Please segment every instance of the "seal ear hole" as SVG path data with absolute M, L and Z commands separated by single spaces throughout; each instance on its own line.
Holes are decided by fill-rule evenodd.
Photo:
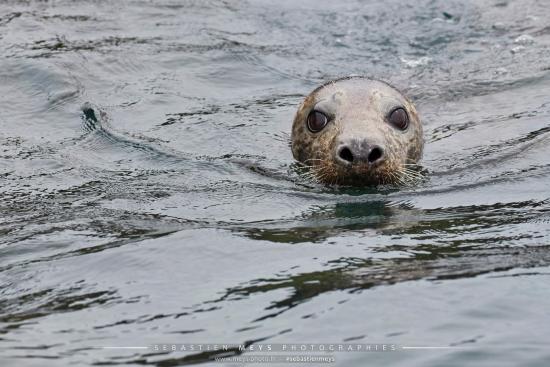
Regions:
M 352 163 L 354 159 L 353 155 L 350 149 L 346 147 L 343 147 L 339 152 L 339 154 L 340 158 L 350 163 Z
M 396 128 L 403 131 L 407 129 L 409 125 L 409 117 L 407 113 L 404 108 L 400 107 L 398 107 L 391 112 L 388 117 L 388 122 Z

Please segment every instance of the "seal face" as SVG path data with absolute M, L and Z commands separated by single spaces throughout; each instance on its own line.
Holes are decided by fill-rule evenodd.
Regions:
M 317 88 L 307 96 L 298 109 L 293 124 L 291 137 L 293 157 L 310 169 L 315 178 L 326 184 L 361 186 L 384 184 L 397 184 L 407 182 L 418 174 L 409 168 L 421 159 L 423 147 L 422 126 L 414 105 L 397 90 L 387 83 L 365 77 L 348 77 L 329 82 Z

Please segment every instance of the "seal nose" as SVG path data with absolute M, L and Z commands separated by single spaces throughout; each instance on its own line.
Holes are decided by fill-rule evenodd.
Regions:
M 341 143 L 337 149 L 336 160 L 340 163 L 346 165 L 350 165 L 354 163 L 366 163 L 369 165 L 373 165 L 381 162 L 384 158 L 384 149 L 379 145 L 371 144 L 366 141 L 350 140 L 350 141 Z

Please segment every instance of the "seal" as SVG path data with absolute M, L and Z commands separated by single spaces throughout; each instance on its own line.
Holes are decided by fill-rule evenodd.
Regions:
M 424 140 L 422 126 L 417 112 L 412 102 L 395 88 L 386 82 L 361 76 L 355 76 L 334 80 L 324 84 L 314 90 L 307 96 L 299 107 L 294 119 L 291 136 L 292 155 L 304 167 L 308 168 L 312 177 L 323 183 L 331 185 L 360 186 L 369 186 L 385 184 L 406 184 L 416 180 L 421 175 L 413 169 L 422 156 Z

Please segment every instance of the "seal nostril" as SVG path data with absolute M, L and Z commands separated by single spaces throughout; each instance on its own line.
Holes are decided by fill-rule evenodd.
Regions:
M 383 153 L 382 149 L 378 147 L 376 147 L 372 149 L 367 158 L 369 163 L 373 163 L 377 161 L 382 157 Z
M 346 147 L 343 148 L 339 150 L 339 157 L 345 161 L 352 163 L 354 159 L 353 155 L 350 149 Z

